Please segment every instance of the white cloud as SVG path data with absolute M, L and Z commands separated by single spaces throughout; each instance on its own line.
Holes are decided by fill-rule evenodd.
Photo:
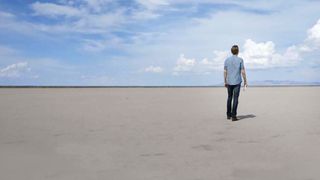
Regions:
M 132 16 L 131 18 L 134 20 L 144 20 L 155 19 L 159 17 L 161 15 L 150 10 L 138 10 L 140 11 L 135 11 Z
M 163 9 L 167 9 L 170 8 L 170 2 L 169 4 L 168 0 L 137 0 L 135 1 L 143 7 L 141 10 L 141 8 L 135 11 L 134 12 L 131 18 L 134 20 L 146 20 L 159 18 L 162 14 L 159 12 L 156 11 Z
M 167 5 L 166 1 L 160 0 L 139 0 L 138 4 L 140 4 L 145 8 L 132 9 L 128 7 L 115 7 L 112 11 L 106 10 L 110 3 L 116 3 L 111 0 L 96 0 L 74 1 L 66 1 L 64 0 L 59 2 L 61 4 L 53 3 L 48 3 L 36 2 L 31 5 L 32 11 L 33 9 L 35 15 L 55 18 L 59 18 L 61 19 L 60 23 L 52 24 L 34 24 L 33 27 L 38 30 L 51 33 L 59 33 L 72 32 L 90 34 L 105 34 L 109 32 L 114 28 L 120 25 L 131 23 L 136 21 L 140 21 L 157 18 L 161 15 L 155 12 L 158 7 L 165 5 Z M 132 13 L 128 16 L 128 9 Z M 70 18 L 66 20 L 62 18 Z
M 89 7 L 91 9 L 96 12 L 100 12 L 102 11 L 102 7 L 107 6 L 107 4 L 111 2 L 113 0 L 85 0 L 85 1 Z
M 103 51 L 106 47 L 107 46 L 105 42 L 91 40 L 87 39 L 89 40 L 85 40 L 85 42 L 83 44 L 83 50 L 91 52 L 96 52 Z
M 31 5 L 31 8 L 35 11 L 35 15 L 41 15 L 51 17 L 63 16 L 70 17 L 76 17 L 82 15 L 83 11 L 82 13 L 79 9 L 73 7 L 51 3 L 44 3 L 36 2 Z
M 106 49 L 107 48 L 120 48 L 122 44 L 122 40 L 120 38 L 116 37 L 109 37 L 109 39 L 103 40 L 95 40 L 87 39 L 83 40 L 82 47 L 83 50 L 90 52 L 100 52 Z
M 284 53 L 277 53 L 275 49 L 275 45 L 272 41 L 262 42 L 258 43 L 250 39 L 247 39 L 243 46 L 239 46 L 244 48 L 238 56 L 244 58 L 245 67 L 251 69 L 264 69 L 276 67 L 287 67 L 295 65 L 301 60 L 301 48 L 296 46 L 291 46 L 286 49 Z M 225 59 L 229 56 L 231 56 L 231 51 L 213 51 L 213 58 L 203 58 L 200 62 L 195 59 L 188 59 L 182 54 L 177 61 L 176 67 L 174 68 L 173 73 L 175 75 L 179 74 L 179 72 L 186 72 L 200 74 L 209 74 L 214 71 L 222 71 Z
M 320 48 L 320 18 L 315 25 L 311 28 L 308 30 L 308 34 L 307 41 L 311 41 L 316 46 L 319 48 Z
M 75 24 L 76 27 L 81 28 L 91 28 L 102 29 L 109 28 L 115 25 L 120 24 L 124 21 L 123 12 L 124 11 L 119 10 L 112 13 L 101 14 L 97 15 L 89 15 L 83 18 L 77 22 Z
M 8 19 L 16 17 L 12 14 L 7 12 L 1 12 L 0 10 L 0 19 Z
M 173 75 L 178 75 L 184 72 L 187 73 L 205 74 L 209 74 L 214 71 L 219 70 L 223 67 L 224 60 L 228 57 L 228 52 L 224 51 L 214 51 L 213 53 L 214 57 L 210 60 L 209 58 L 204 58 L 200 61 L 195 60 L 197 59 L 192 59 L 186 58 L 184 54 L 181 54 L 176 63 L 176 65 L 173 70 Z
M 136 1 L 145 7 L 145 8 L 153 10 L 159 8 L 161 6 L 169 5 L 169 2 L 165 0 L 138 0 Z
M 88 34 L 104 34 L 110 32 L 114 27 L 119 25 L 125 22 L 127 18 L 125 14 L 124 9 L 118 8 L 112 11 L 108 12 L 102 10 L 101 8 L 106 6 L 110 1 L 108 0 L 86 0 L 85 2 L 81 2 L 67 1 L 62 4 L 52 3 L 46 3 L 36 2 L 31 5 L 32 11 L 33 9 L 35 15 L 55 18 L 59 18 L 60 22 L 52 24 L 34 23 L 33 22 L 32 27 L 36 30 L 51 33 L 67 33 L 72 32 Z
M 4 12 L 0 11 L 0 27 L 1 31 L 2 29 L 10 31 L 11 33 L 14 32 L 18 32 L 24 34 L 30 34 L 33 32 L 35 32 L 35 24 L 24 21 L 19 21 L 17 16 L 16 16 L 13 14 L 6 12 Z M 39 35 L 38 33 L 37 35 Z
M 163 72 L 163 69 L 159 66 L 150 66 L 146 68 L 145 67 L 145 72 L 159 73 Z
M 180 54 L 180 56 L 177 61 L 176 64 L 176 66 L 174 68 L 174 74 L 179 74 L 179 72 L 186 72 L 191 71 L 196 64 L 196 60 L 194 59 L 189 59 L 184 56 L 184 54 Z
M 275 44 L 271 41 L 257 43 L 250 39 L 249 39 L 245 41 L 245 42 L 243 51 L 238 55 L 243 58 L 245 63 L 246 67 L 252 69 L 263 69 L 275 67 L 286 67 L 296 65 L 301 59 L 300 51 L 299 47 L 295 46 L 294 45 L 287 48 L 284 53 L 277 53 L 275 49 Z
M 245 63 L 246 67 L 251 68 L 265 68 L 269 67 L 273 60 L 275 53 L 275 45 L 274 43 L 270 41 L 257 43 L 250 39 L 247 39 L 244 44 L 243 47 L 243 51 L 238 55 L 243 58 Z
M 26 62 L 18 62 L 20 63 L 12 64 L 4 68 L 0 69 L 0 77 L 13 78 L 17 78 L 21 76 L 24 72 L 27 72 L 31 70 L 32 69 L 28 67 L 28 63 Z
M 223 67 L 224 61 L 228 56 L 229 54 L 229 52 L 225 51 L 214 51 L 213 54 L 214 54 L 214 58 L 212 60 L 208 60 L 208 58 L 204 58 L 201 62 L 200 60 L 200 65 L 203 65 L 200 67 L 201 71 L 216 70 L 222 69 L 220 68 Z

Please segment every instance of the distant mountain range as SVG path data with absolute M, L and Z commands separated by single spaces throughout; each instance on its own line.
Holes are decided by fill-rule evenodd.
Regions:
M 265 80 L 263 81 L 253 81 L 249 84 L 254 85 L 320 85 L 320 82 L 315 82 L 317 81 L 313 82 L 299 81 L 282 80 Z
M 320 82 L 316 81 L 312 82 L 303 81 L 299 81 L 281 80 L 264 80 L 262 81 L 249 81 L 249 86 L 296 86 L 320 86 Z M 223 86 L 223 83 L 220 83 L 215 86 Z

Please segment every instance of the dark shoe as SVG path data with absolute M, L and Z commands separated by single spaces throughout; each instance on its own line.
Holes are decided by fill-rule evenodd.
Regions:
M 227 116 L 227 119 L 231 119 L 231 116 Z
M 232 117 L 232 121 L 237 121 L 240 120 L 236 117 Z

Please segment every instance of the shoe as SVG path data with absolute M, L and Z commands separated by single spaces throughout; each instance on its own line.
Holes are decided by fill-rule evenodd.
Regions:
M 232 117 L 232 121 L 237 121 L 240 120 L 236 117 Z
M 231 116 L 227 116 L 227 119 L 231 119 Z

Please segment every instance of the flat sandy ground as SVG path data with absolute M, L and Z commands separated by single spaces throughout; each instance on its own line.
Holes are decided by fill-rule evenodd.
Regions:
M 59 180 L 272 180 L 316 180 L 320 178 L 320 87 L 294 87 L 260 88 L 254 87 L 241 92 L 238 113 L 242 120 L 234 122 L 226 119 L 225 113 L 226 101 L 226 89 L 222 88 L 142 88 L 60 89 L 0 89 L 0 180 L 44 180 L 48 179 Z

